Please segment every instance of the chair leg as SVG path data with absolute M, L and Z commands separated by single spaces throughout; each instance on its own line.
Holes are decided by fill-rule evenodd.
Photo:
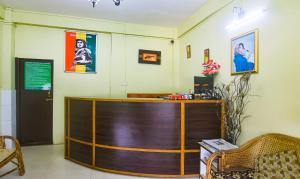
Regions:
M 21 151 L 17 151 L 16 160 L 17 158 L 18 163 L 17 167 L 18 165 L 18 172 L 20 176 L 23 176 L 25 173 L 25 169 L 23 160 Z

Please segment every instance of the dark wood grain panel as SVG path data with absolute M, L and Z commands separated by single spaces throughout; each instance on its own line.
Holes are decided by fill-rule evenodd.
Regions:
M 71 141 L 70 142 L 70 158 L 83 163 L 87 164 L 92 165 L 92 146 L 82 144 Z
M 85 164 L 93 165 L 93 149 L 91 144 L 93 141 L 93 125 L 92 121 L 93 109 L 93 100 L 96 100 L 96 135 L 96 144 L 101 144 L 96 147 L 95 156 L 95 167 L 116 171 L 134 173 L 142 173 L 155 176 L 160 175 L 181 175 L 181 153 L 165 153 L 160 150 L 181 150 L 181 102 L 155 101 L 149 101 L 137 100 L 133 101 L 121 100 L 106 100 L 71 98 L 65 98 L 70 100 L 70 129 L 72 140 L 70 143 L 70 158 Z M 217 138 L 221 138 L 221 105 L 214 102 L 202 101 L 185 102 L 184 116 L 185 122 L 184 135 L 185 149 L 199 149 L 198 142 L 204 139 Z M 196 174 L 199 172 L 199 152 L 193 153 L 185 153 L 183 162 L 185 166 L 184 169 L 185 175 Z M 66 139 L 66 144 L 65 152 L 68 153 L 68 142 Z M 141 149 L 161 149 L 159 150 L 143 150 Z M 91 143 L 86 146 L 83 141 Z M 64 127 L 68 128 L 67 123 Z M 66 107 L 69 105 L 65 102 Z
M 64 104 L 65 112 L 64 113 L 65 117 L 64 115 L 65 123 L 65 128 L 64 133 L 65 131 L 65 136 L 68 136 L 68 112 L 69 114 L 68 107 L 68 99 L 66 99 L 64 100 Z
M 180 175 L 180 153 L 157 153 L 139 152 L 131 151 L 113 150 L 98 148 L 96 148 L 96 166 L 101 168 L 127 172 L 143 173 L 148 174 L 153 174 L 176 175 Z
M 185 138 L 185 148 L 188 149 L 198 149 L 199 147 L 197 142 L 199 142 L 203 140 L 201 139 L 207 139 L 220 138 L 221 136 L 221 108 L 220 104 L 212 104 L 206 103 L 208 104 L 196 103 L 189 103 L 185 104 L 185 131 L 186 129 Z
M 96 143 L 105 145 L 127 147 L 153 149 L 180 149 L 180 104 L 174 103 L 162 103 L 126 102 L 123 103 L 119 102 L 96 102 Z
M 71 100 L 70 100 L 70 135 L 71 137 L 76 139 L 81 140 L 88 142 L 92 142 L 92 101 Z
M 200 167 L 200 153 L 198 152 L 194 153 L 185 153 L 185 174 L 187 175 L 191 174 L 195 174 L 199 173 Z
M 68 157 L 68 141 L 69 140 L 65 139 L 65 143 L 64 147 L 65 151 L 65 157 Z

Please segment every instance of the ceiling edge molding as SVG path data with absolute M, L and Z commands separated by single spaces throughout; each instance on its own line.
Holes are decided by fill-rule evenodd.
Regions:
M 111 33 L 130 35 L 142 36 L 151 37 L 171 39 L 176 38 L 177 33 L 177 29 L 173 28 L 154 26 L 148 25 L 127 23 L 100 19 L 87 18 L 57 14 L 50 13 L 36 12 L 13 9 L 13 22 L 17 24 L 30 25 L 35 26 L 55 28 L 80 30 L 96 32 Z
M 208 0 L 206 3 L 191 16 L 182 23 L 177 29 L 178 33 L 177 37 L 180 38 L 191 31 L 192 30 L 197 27 L 206 20 L 210 17 L 212 16 L 236 0 L 221 0 L 223 1 L 217 0 Z

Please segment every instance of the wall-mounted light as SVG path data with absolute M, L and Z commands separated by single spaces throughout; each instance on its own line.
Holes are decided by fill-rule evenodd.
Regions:
M 247 23 L 251 22 L 258 19 L 262 17 L 264 13 L 264 10 L 260 9 L 250 13 L 245 13 L 243 9 L 241 7 L 240 9 L 236 7 L 234 7 L 238 9 L 234 9 L 234 17 L 235 17 L 233 21 L 228 25 L 226 27 L 227 30 L 232 30 L 238 28 L 243 25 Z
M 233 10 L 234 20 L 238 20 L 244 17 L 245 14 L 244 11 L 242 7 L 234 7 Z

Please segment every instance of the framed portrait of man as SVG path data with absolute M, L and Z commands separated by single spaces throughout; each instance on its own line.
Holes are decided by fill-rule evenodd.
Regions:
M 242 74 L 246 72 L 257 73 L 258 71 L 258 30 L 254 30 L 234 38 L 231 41 L 231 74 L 233 75 Z
M 97 34 L 88 33 L 86 32 L 66 31 L 65 34 L 66 39 L 65 52 L 65 72 L 72 73 L 96 73 L 96 56 Z

